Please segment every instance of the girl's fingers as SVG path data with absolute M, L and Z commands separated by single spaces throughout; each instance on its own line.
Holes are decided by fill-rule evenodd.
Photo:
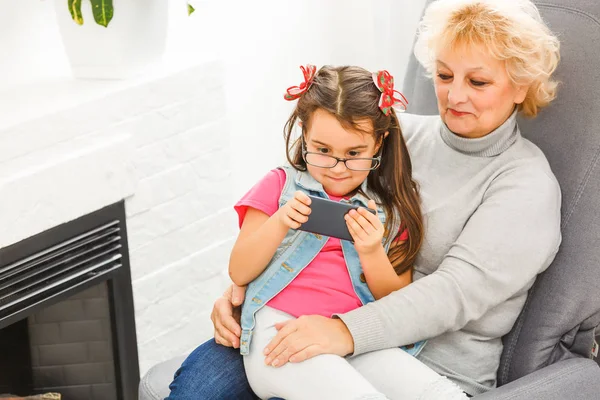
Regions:
M 360 240 L 358 234 L 350 224 L 348 220 L 346 220 L 347 226 L 351 236 L 352 236 L 353 241 L 356 242 Z M 348 218 L 347 216 L 346 218 Z
M 355 210 L 351 210 L 349 213 L 351 218 L 366 232 L 364 233 L 370 234 L 377 230 L 376 229 L 362 214 L 361 216 L 361 212 Z M 367 212 L 368 214 L 368 211 L 364 211 L 362 212 Z
M 370 212 L 366 209 L 362 207 L 358 209 L 358 213 L 363 217 L 376 229 L 381 223 L 378 216 L 377 215 Z M 375 203 L 373 202 L 375 201 L 371 200 L 369 201 Z
M 371 210 L 377 211 L 376 205 L 375 201 L 371 199 L 372 200 L 369 200 L 367 204 L 368 208 L 373 209 Z
M 291 220 L 296 222 L 300 224 L 302 224 L 308 221 L 308 216 L 302 214 L 296 210 L 292 208 L 290 208 L 287 214 L 287 215 Z
M 361 240 L 365 240 L 365 237 L 368 236 L 364 230 L 356 221 L 353 217 L 347 214 L 345 217 L 349 230 L 355 241 L 357 241 L 357 239 Z
M 296 221 L 287 215 L 285 217 L 285 224 L 289 227 L 293 229 L 298 229 L 302 224 Z
M 308 206 L 311 204 L 311 200 L 308 196 L 308 195 L 301 191 L 296 191 L 294 197 L 297 200 L 301 203 L 307 206 Z
M 356 239 L 356 233 L 353 228 L 349 221 L 349 217 L 347 216 L 344 217 L 350 234 L 355 241 Z
M 310 215 L 312 209 L 308 206 L 295 199 L 291 201 L 291 208 L 297 211 L 297 212 L 306 216 Z

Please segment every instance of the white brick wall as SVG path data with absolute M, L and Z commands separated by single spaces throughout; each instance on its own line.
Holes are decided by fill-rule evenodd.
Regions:
M 225 288 L 229 280 L 226 271 L 227 260 L 237 231 L 237 221 L 232 208 L 232 175 L 230 159 L 230 142 L 226 120 L 221 63 L 212 61 L 148 82 L 134 85 L 59 112 L 0 129 L 0 248 L 124 198 L 126 204 L 141 373 L 157 362 L 188 352 L 212 334 L 209 314 L 214 300 Z

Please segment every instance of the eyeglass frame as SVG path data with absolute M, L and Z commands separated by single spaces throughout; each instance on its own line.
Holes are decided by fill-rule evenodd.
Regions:
M 380 148 L 378 151 L 379 156 L 370 158 L 339 158 L 331 155 L 313 152 L 309 152 L 306 147 L 306 144 L 303 137 L 301 138 L 302 150 L 302 157 L 306 164 L 319 168 L 323 168 L 330 169 L 335 168 L 339 162 L 343 162 L 345 166 L 348 170 L 355 171 L 371 171 L 375 170 L 381 166 L 381 162 L 383 146 L 383 141 Z M 307 161 L 306 155 L 313 154 L 328 157 L 336 160 L 335 164 L 329 167 L 325 167 L 312 164 Z M 355 169 L 349 168 L 346 162 L 354 160 L 371 160 L 371 162 L 376 162 L 375 166 L 368 169 Z

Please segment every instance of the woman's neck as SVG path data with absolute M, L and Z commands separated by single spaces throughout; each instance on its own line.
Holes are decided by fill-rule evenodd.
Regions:
M 442 122 L 441 131 L 441 136 L 444 142 L 450 147 L 459 152 L 475 156 L 486 157 L 495 156 L 503 152 L 514 143 L 519 134 L 519 130 L 516 120 L 517 111 L 515 109 L 512 114 L 508 117 L 504 123 L 491 132 L 484 136 L 476 138 L 468 138 L 462 137 L 456 134 L 449 129 L 446 124 Z

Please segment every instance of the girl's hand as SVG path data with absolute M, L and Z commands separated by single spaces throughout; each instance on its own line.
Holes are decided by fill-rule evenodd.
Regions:
M 363 208 L 356 210 L 352 210 L 346 214 L 345 218 L 348 228 L 353 239 L 355 248 L 359 254 L 369 254 L 381 248 L 384 231 L 384 227 L 377 215 L 375 215 Z M 374 200 L 369 200 L 368 205 L 370 209 L 376 210 L 376 205 Z
M 332 319 L 317 315 L 308 315 L 276 324 L 277 334 L 264 350 L 266 364 L 275 367 L 280 367 L 288 362 L 297 363 L 321 354 L 335 354 L 341 356 L 346 356 L 354 351 L 353 339 L 348 329 L 341 319 Z
M 284 206 L 278 209 L 277 214 L 281 222 L 286 226 L 293 229 L 297 229 L 304 223 L 308 221 L 308 217 L 311 212 L 310 205 L 311 201 L 307 194 L 300 191 L 296 191 L 293 198 L 287 202 Z

